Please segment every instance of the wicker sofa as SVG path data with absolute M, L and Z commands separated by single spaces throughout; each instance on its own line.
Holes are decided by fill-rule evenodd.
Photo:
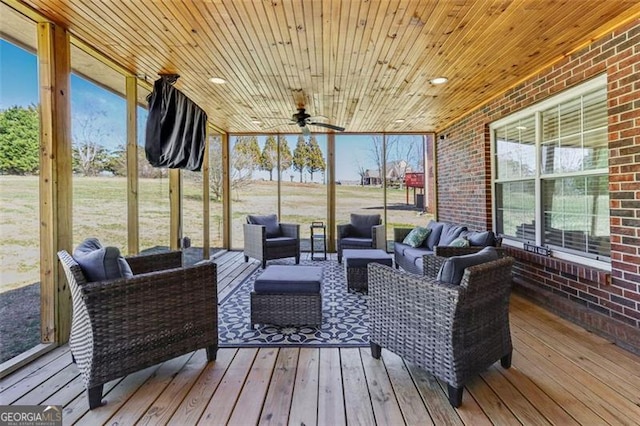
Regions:
M 501 244 L 501 238 L 497 238 L 492 231 L 469 231 L 466 226 L 462 226 L 445 222 L 440 222 L 432 220 L 428 223 L 427 228 L 431 229 L 429 235 L 420 247 L 412 247 L 402 242 L 413 228 L 394 228 L 394 258 L 396 267 L 415 274 L 421 275 L 424 269 L 423 260 L 423 256 L 432 254 L 441 255 L 439 250 L 443 250 L 458 237 L 464 237 L 468 239 L 471 247 L 465 252 L 472 252 L 477 251 L 487 246 L 494 246 L 499 247 Z
M 449 402 L 453 407 L 461 406 L 463 389 L 468 380 L 499 360 L 504 368 L 508 368 L 511 363 L 512 347 L 508 314 L 513 258 L 501 257 L 494 260 L 464 268 L 461 283 L 457 285 L 442 282 L 437 279 L 396 270 L 382 265 L 373 263 L 368 266 L 369 290 L 370 337 L 372 356 L 377 359 L 381 357 L 381 348 L 385 348 L 424 369 L 448 384 Z
M 92 282 L 88 280 L 78 262 L 66 251 L 59 251 L 58 256 L 71 290 L 73 305 L 72 329 L 69 343 L 73 360 L 81 373 L 87 392 L 90 410 L 102 405 L 102 395 L 103 385 L 112 380 L 186 353 L 206 347 L 208 361 L 215 360 L 218 346 L 217 279 L 215 263 L 207 261 L 193 266 L 182 267 L 182 252 L 176 251 L 125 258 L 132 276 Z

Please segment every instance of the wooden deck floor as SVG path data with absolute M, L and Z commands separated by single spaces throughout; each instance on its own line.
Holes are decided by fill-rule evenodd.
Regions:
M 217 362 L 207 364 L 204 350 L 185 355 L 111 382 L 105 386 L 106 406 L 89 412 L 81 379 L 65 344 L 0 381 L 0 405 L 40 404 L 64 406 L 63 424 L 172 424 L 176 425 L 209 424 L 249 425 L 254 424 L 329 425 L 353 424 L 374 425 L 427 424 L 503 425 L 640 424 L 640 358 L 514 295 L 511 304 L 512 334 L 515 348 L 512 367 L 506 371 L 496 364 L 467 385 L 460 409 L 452 409 L 447 402 L 445 385 L 386 350 L 381 361 L 373 360 L 367 348 L 265 348 L 219 349 Z M 225 295 L 231 283 L 248 275 L 257 264 L 244 264 L 240 253 L 227 253 L 219 259 L 219 292 Z

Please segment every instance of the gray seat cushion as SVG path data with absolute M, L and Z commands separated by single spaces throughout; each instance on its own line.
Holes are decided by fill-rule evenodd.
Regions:
M 368 249 L 363 250 L 343 250 L 343 257 L 346 267 L 350 268 L 353 267 L 366 267 L 368 264 L 373 262 L 383 264 L 388 266 L 392 266 L 392 257 L 382 250 Z
M 73 254 L 73 258 L 79 265 L 88 282 L 105 281 L 120 278 L 132 278 L 133 274 L 128 264 L 117 247 L 103 247 L 97 238 L 87 238 L 76 248 Z
M 368 238 L 372 238 L 372 227 L 380 224 L 381 220 L 381 216 L 378 214 L 374 215 L 370 215 L 350 214 L 350 222 L 352 229 L 354 233 L 353 237 Z
M 259 277 L 254 281 L 254 292 L 261 294 L 303 293 L 320 293 L 322 286 L 323 269 L 320 267 L 304 266 L 272 265 L 267 267 Z
M 267 238 L 265 243 L 267 248 L 288 247 L 297 245 L 297 239 L 289 237 L 276 237 L 274 238 Z
M 416 260 L 416 259 L 420 259 L 425 255 L 431 252 L 422 248 L 417 248 L 407 247 L 404 251 L 404 257 L 411 261 L 410 262 L 415 264 Z
M 494 247 L 485 247 L 485 248 L 476 253 L 466 255 L 450 257 L 444 262 L 436 278 L 439 281 L 455 285 L 459 285 L 464 274 L 464 270 L 468 267 L 496 260 L 499 258 L 497 251 Z
M 409 245 L 398 242 L 395 242 L 393 246 L 394 248 L 394 252 L 396 255 L 397 256 L 403 256 L 406 250 L 407 249 L 411 247 Z
M 371 238 L 346 237 L 340 240 L 341 247 L 357 247 L 368 248 L 372 247 L 373 242 Z
M 261 225 L 265 226 L 266 238 L 272 238 L 281 236 L 281 232 L 279 224 L 277 219 L 277 215 L 273 214 L 274 215 L 257 216 L 259 215 L 247 215 L 247 222 L 250 224 Z

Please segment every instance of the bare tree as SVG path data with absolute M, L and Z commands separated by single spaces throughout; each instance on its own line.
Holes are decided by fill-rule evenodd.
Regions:
M 219 136 L 214 136 L 210 138 L 209 147 L 209 165 L 210 169 L 209 174 L 209 183 L 211 192 L 216 200 L 221 200 L 223 195 L 223 166 L 222 159 L 223 155 L 222 144 L 222 138 Z
M 248 186 L 252 182 L 253 171 L 259 166 L 260 160 L 260 150 L 258 145 L 256 136 L 238 136 L 231 153 L 231 189 L 236 191 L 236 201 L 239 201 L 239 190 L 244 187 Z
M 78 114 L 74 116 L 74 125 L 72 130 L 73 152 L 75 162 L 80 171 L 86 176 L 93 176 L 98 174 L 102 169 L 108 155 L 107 151 L 99 142 L 110 135 L 111 132 L 106 131 L 104 127 L 100 126 L 100 118 L 105 117 L 107 113 L 102 110 L 98 110 L 93 107 L 87 107 L 84 114 Z

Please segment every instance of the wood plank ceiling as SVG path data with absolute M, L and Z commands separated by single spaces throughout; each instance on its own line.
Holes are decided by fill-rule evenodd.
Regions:
M 294 132 L 298 129 L 288 121 L 298 106 L 304 106 L 317 120 L 344 126 L 347 132 L 381 132 L 437 131 L 484 102 L 620 24 L 640 16 L 640 0 L 370 0 L 352 1 L 330 0 L 195 0 L 191 1 L 155 0 L 21 0 L 53 21 L 68 27 L 73 35 L 138 76 L 154 81 L 159 73 L 181 74 L 176 86 L 207 111 L 211 122 L 227 132 Z M 443 75 L 450 80 L 446 85 L 432 85 L 430 80 Z M 208 81 L 214 75 L 228 81 L 218 86 Z

